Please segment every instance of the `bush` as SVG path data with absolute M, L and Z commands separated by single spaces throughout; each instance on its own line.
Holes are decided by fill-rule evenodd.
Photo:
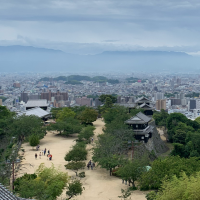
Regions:
M 200 198 L 200 192 L 199 194 L 200 188 L 200 172 L 198 172 L 193 176 L 188 177 L 185 173 L 181 173 L 181 175 L 178 179 L 176 176 L 174 176 L 169 180 L 167 180 L 163 181 L 161 189 L 159 191 L 156 196 L 153 200 L 169 200 L 167 199 L 174 200 L 180 199 L 183 200 L 199 200 Z
M 84 144 L 80 143 L 82 144 L 77 143 L 77 145 L 73 146 L 72 150 L 71 150 L 66 154 L 64 159 L 67 161 L 76 161 L 74 162 L 86 160 L 87 154 L 87 150 L 84 148 L 80 146 Z
M 81 178 L 84 178 L 85 176 L 85 172 L 82 172 L 77 175 Z
M 66 166 L 65 164 L 66 169 L 68 169 L 73 171 L 76 173 L 76 177 L 79 169 L 84 169 L 85 165 L 86 166 L 85 162 L 77 162 L 71 161 L 73 162 L 69 162 Z
M 32 146 L 37 146 L 38 145 L 40 141 L 39 142 L 39 137 L 36 135 L 31 135 L 29 138 L 29 139 L 30 146 L 34 147 Z
M 84 188 L 82 187 L 82 183 L 78 180 L 73 181 L 71 184 L 70 182 L 67 188 L 68 189 L 66 193 L 67 196 L 68 194 L 68 198 L 66 199 L 71 199 L 73 197 L 79 195 L 81 195 Z
M 22 182 L 26 180 L 32 180 L 37 178 L 37 176 L 34 172 L 34 174 L 29 174 L 25 173 L 22 177 L 18 178 L 14 181 L 15 191 L 15 192 L 19 191 L 20 182 L 22 181 Z
M 79 135 L 78 136 L 78 141 L 87 141 L 85 142 L 90 143 L 90 138 L 95 135 L 94 134 L 93 131 L 96 129 L 92 126 L 88 126 L 84 128 L 83 128 Z
M 156 192 L 154 191 L 149 192 L 146 196 L 146 199 L 149 200 L 155 200 L 156 198 Z
M 175 175 L 180 178 L 180 173 L 183 171 L 189 176 L 200 170 L 200 161 L 196 158 L 193 157 L 188 159 L 184 158 L 180 158 L 179 156 L 172 156 L 164 159 L 165 160 L 158 159 L 154 161 L 153 162 L 149 171 L 144 172 L 139 180 L 140 189 L 142 190 L 155 189 L 159 189 L 161 185 L 164 178 L 170 178 Z

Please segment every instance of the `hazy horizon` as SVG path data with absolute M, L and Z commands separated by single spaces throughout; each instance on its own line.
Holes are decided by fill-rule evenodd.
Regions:
M 96 0 L 92 1 L 86 0 L 76 0 L 72 1 L 66 0 L 43 0 L 42 2 L 38 0 L 17 1 L 11 0 L 6 1 L 0 0 L 1 5 L 0 10 L 0 64 L 2 72 L 23 71 L 37 71 L 41 72 L 48 71 L 84 72 L 95 71 L 138 71 L 143 70 L 149 72 L 165 71 L 170 72 L 186 72 L 190 71 L 199 73 L 200 59 L 200 38 L 199 29 L 200 5 L 196 0 L 184 1 L 165 1 L 149 0 L 141 1 L 137 0 L 133 1 L 129 0 L 124 1 L 114 0 Z M 25 47 L 35 47 L 34 53 L 30 48 L 25 48 L 28 51 L 20 50 Z M 7 46 L 15 46 L 15 51 L 6 49 Z M 166 52 L 182 52 L 182 54 L 169 54 Z M 62 51 L 62 52 L 51 51 L 51 49 Z M 115 53 L 107 53 L 111 51 Z M 190 55 L 194 57 L 186 56 Z

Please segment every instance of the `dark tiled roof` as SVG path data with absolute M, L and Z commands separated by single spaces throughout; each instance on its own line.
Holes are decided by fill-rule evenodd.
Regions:
M 139 98 L 134 102 L 144 101 L 142 100 L 146 101 L 150 101 L 149 102 L 151 101 L 147 98 L 145 97 L 141 97 Z
M 18 200 L 18 198 L 16 197 L 8 190 L 1 184 L 0 185 L 0 200 Z
M 0 183 L 0 200 L 27 200 L 29 199 L 25 199 L 23 198 L 17 197 L 5 187 Z
M 149 125 L 146 129 L 140 130 L 134 130 L 135 135 L 144 135 L 148 133 L 151 133 L 152 132 L 154 127 L 150 125 L 150 127 Z
M 145 103 L 142 104 L 138 106 L 141 108 L 145 108 L 144 107 L 150 108 L 154 108 L 153 107 Z
M 126 124 L 144 124 L 150 121 L 151 119 L 151 118 L 147 116 L 140 112 L 131 118 L 125 121 Z
M 141 119 L 145 122 L 148 122 L 152 119 L 141 112 L 140 112 L 136 114 L 137 117 Z
M 129 108 L 135 108 L 136 105 L 134 103 L 130 104 L 132 103 L 128 104 L 130 103 L 115 103 L 115 105 L 118 105 L 123 106 Z

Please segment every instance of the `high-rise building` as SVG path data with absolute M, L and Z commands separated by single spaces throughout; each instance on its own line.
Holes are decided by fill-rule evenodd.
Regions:
M 96 98 L 95 101 L 95 107 L 97 107 L 103 104 L 102 103 L 99 99 L 100 98 Z
M 81 98 L 76 98 L 76 103 L 80 105 L 81 106 L 85 106 L 83 105 L 90 107 L 92 106 L 93 99 L 91 98 L 83 97 Z
M 186 106 L 187 104 L 187 99 L 183 98 L 185 99 L 181 99 L 181 105 Z
M 184 99 L 185 97 L 185 95 L 182 91 L 180 94 L 180 99 Z
M 26 104 L 28 100 L 28 93 L 26 93 L 22 92 L 21 95 L 21 101 L 25 102 Z
M 20 83 L 19 82 L 15 82 L 13 85 L 14 88 L 20 88 Z
M 191 99 L 189 104 L 190 106 L 189 105 L 190 110 L 195 109 L 196 109 L 196 100 L 195 99 Z
M 121 103 L 121 96 L 118 96 L 117 99 L 117 103 Z
M 166 100 L 162 99 L 161 100 L 157 100 L 156 103 L 156 110 L 161 110 L 162 109 L 166 110 Z
M 164 93 L 155 93 L 154 95 L 154 99 L 155 101 L 159 100 L 164 99 Z
M 41 99 L 46 99 L 47 101 L 51 101 L 51 97 L 56 97 L 56 95 L 58 99 L 59 97 L 57 96 L 63 96 L 59 98 L 65 101 L 69 100 L 68 99 L 68 93 L 67 92 L 63 92 L 63 93 L 58 91 L 55 93 L 54 93 L 50 91 L 49 92 L 45 92 L 41 93 Z
M 40 98 L 39 94 L 30 94 L 28 97 L 29 100 L 35 100 L 40 99 Z
M 200 99 L 196 99 L 196 109 L 200 109 Z
M 171 102 L 171 106 L 176 105 L 181 105 L 181 99 L 174 99 L 176 98 L 173 99 L 172 97 Z

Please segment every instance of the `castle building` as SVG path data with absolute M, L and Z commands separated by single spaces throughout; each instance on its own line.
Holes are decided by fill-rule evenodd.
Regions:
M 150 125 L 149 126 L 149 122 L 153 119 L 151 117 L 147 116 L 144 114 L 140 112 L 131 118 L 125 121 L 125 125 L 126 124 L 134 131 L 135 135 L 135 139 L 141 141 L 145 141 L 143 142 L 147 143 L 149 139 L 150 138 L 152 137 L 152 133 L 154 126 Z

